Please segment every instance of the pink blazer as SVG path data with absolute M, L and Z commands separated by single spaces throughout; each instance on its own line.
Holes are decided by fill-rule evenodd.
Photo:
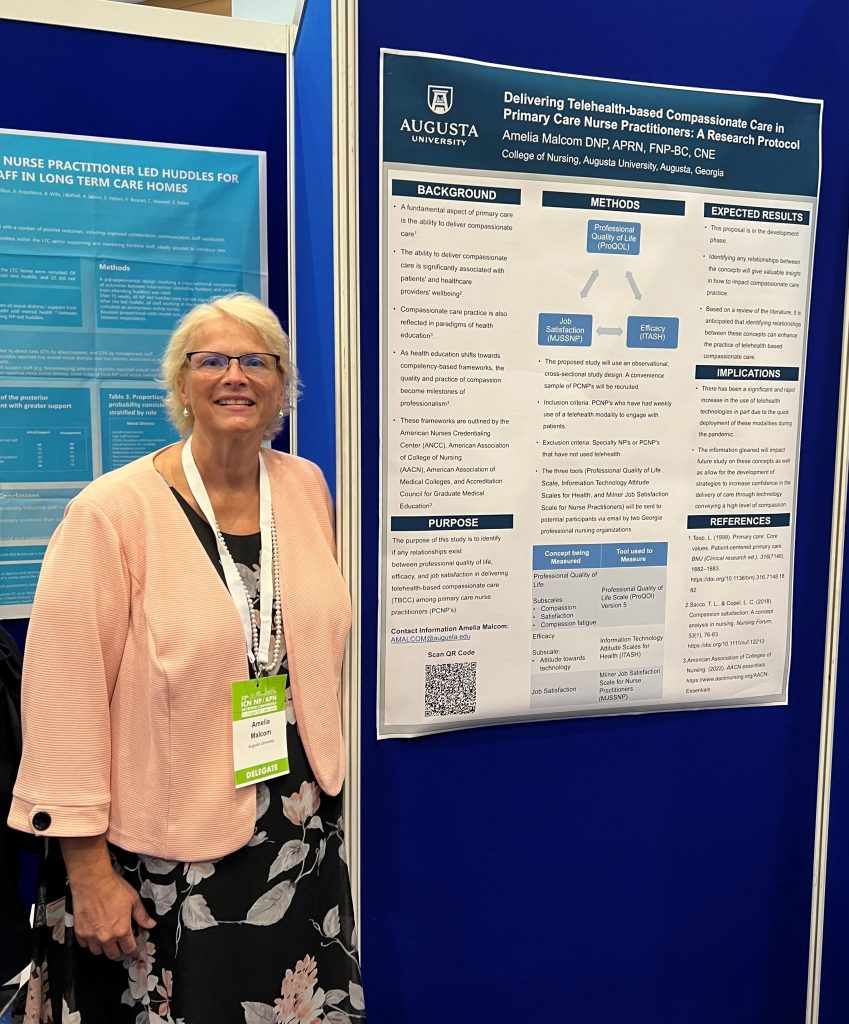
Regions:
M 71 502 L 47 549 L 26 644 L 23 687 L 24 750 L 8 823 L 17 829 L 55 836 L 102 835 L 130 852 L 194 862 L 219 857 L 246 844 L 254 829 L 255 787 L 233 788 L 230 684 L 247 676 L 244 636 L 233 601 L 150 455 L 94 481 Z M 266 450 L 278 542 L 282 608 L 294 705 L 306 753 L 322 789 L 337 794 L 345 775 L 338 695 L 341 666 L 350 628 L 350 601 L 336 563 L 330 498 L 319 468 L 304 459 Z

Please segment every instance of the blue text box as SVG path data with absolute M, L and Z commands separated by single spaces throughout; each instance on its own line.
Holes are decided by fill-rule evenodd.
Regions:
M 390 528 L 393 532 L 402 531 L 453 531 L 513 529 L 513 514 L 497 515 L 490 514 L 486 515 L 422 516 L 391 516 Z
M 743 511 L 736 513 L 722 513 L 698 515 L 691 515 L 687 517 L 687 529 L 711 529 L 720 530 L 789 527 L 790 523 L 790 514 L 765 512 L 749 513 Z
M 29 256 L 0 253 L 0 285 L 46 286 L 63 287 L 79 290 L 81 286 L 80 269 L 80 261 L 76 259 L 52 256 Z
M 597 568 L 601 567 L 602 545 L 598 544 L 590 544 L 578 545 L 533 545 L 533 571 L 561 571 L 591 568 Z
M 640 251 L 641 225 L 637 223 L 608 220 L 604 221 L 590 220 L 588 224 L 587 233 L 587 252 L 594 254 L 639 255 Z
M 514 188 L 501 188 L 453 182 L 453 183 L 396 179 L 392 183 L 392 195 L 445 200 L 456 202 L 476 202 L 521 205 L 521 190 Z
M 704 218 L 711 218 L 776 222 L 794 225 L 810 225 L 810 210 L 769 207 L 759 207 L 720 203 L 704 203 Z
M 475 63 L 459 59 L 404 53 L 383 54 L 382 159 L 390 164 L 428 165 L 435 169 L 445 166 L 448 152 L 452 168 L 514 173 L 580 174 L 591 179 L 619 179 L 624 191 L 633 191 L 636 182 L 671 183 L 693 187 L 695 180 L 707 193 L 717 189 L 766 195 L 816 196 L 819 190 L 821 103 L 814 101 L 650 85 Z M 722 132 L 708 143 L 713 153 L 711 164 L 722 177 L 696 177 L 703 159 L 698 146 L 678 146 L 685 111 L 694 132 L 699 124 L 759 123 L 759 129 L 745 132 L 744 145 L 739 134 Z M 673 164 L 649 159 L 610 159 L 617 149 L 630 150 L 634 143 L 634 117 L 644 126 L 656 120 L 646 112 L 656 110 L 659 135 L 653 152 L 675 158 Z M 556 111 L 618 111 L 611 129 L 592 128 L 563 134 L 553 121 Z M 429 87 L 435 83 L 453 90 L 450 112 L 436 115 L 429 105 Z M 525 123 L 531 105 L 524 97 L 530 97 L 541 123 Z M 793 149 L 775 148 L 778 135 L 795 145 Z M 452 131 L 464 145 L 443 146 Z M 511 129 L 511 145 L 505 146 L 505 129 Z
M 799 367 L 756 366 L 744 365 L 697 365 L 695 369 L 695 379 L 739 381 L 787 381 L 794 382 L 799 380 Z
M 139 380 L 149 384 L 157 376 L 167 337 L 165 333 L 102 328 L 95 333 L 86 331 L 55 333 L 22 329 L 0 333 L 0 375 L 35 378 L 46 377 L 83 380 L 102 379 Z
M 592 342 L 592 327 L 593 319 L 591 315 L 583 314 L 540 313 L 538 320 L 538 345 L 547 345 L 589 347 Z
M 242 275 L 236 271 L 197 266 L 162 265 L 129 261 L 99 260 L 96 265 L 97 326 L 151 331 L 155 330 L 170 331 L 184 314 L 198 304 L 243 289 Z
M 79 328 L 82 324 L 82 303 L 80 291 L 76 290 L 43 286 L 16 286 L 4 286 L 0 291 L 0 327 Z
M 606 544 L 602 545 L 601 564 L 603 568 L 636 568 L 648 566 L 667 566 L 668 550 L 668 542 L 652 542 L 650 543 L 626 543 Z
M 10 193 L 3 207 L 3 237 L 18 253 L 120 260 L 151 257 L 158 263 L 206 265 L 218 269 L 240 269 L 247 274 L 261 274 L 259 189 L 263 171 L 261 154 L 18 133 L 3 134 L 3 157 L 30 161 L 33 171 L 5 183 Z M 70 170 L 75 165 L 88 163 L 106 166 L 106 171 L 89 173 Z
M 630 316 L 627 320 L 627 348 L 672 349 L 678 348 L 679 318 L 641 316 Z
M 0 547 L 0 563 L 24 562 L 41 561 L 46 551 L 46 545 L 6 545 Z
M 0 564 L 0 606 L 28 605 L 32 604 L 41 568 L 41 562 L 34 563 Z
M 86 388 L 40 388 L 9 386 L 0 391 L 0 478 L 9 483 L 37 483 L 59 481 L 88 481 L 92 479 L 91 421 L 90 394 Z
M 107 472 L 120 467 L 142 456 L 165 446 L 178 439 L 178 434 L 170 422 L 163 403 L 164 393 L 158 389 L 116 388 L 102 388 L 99 395 L 103 471 Z
M 685 216 L 685 201 L 654 199 L 616 195 L 551 191 L 544 191 L 542 197 L 542 206 L 551 208 L 590 209 L 598 211 L 643 213 L 677 216 Z
M 0 489 L 0 537 L 9 542 L 14 541 L 22 549 L 50 537 L 61 520 L 67 505 L 80 492 L 78 488 L 36 488 Z

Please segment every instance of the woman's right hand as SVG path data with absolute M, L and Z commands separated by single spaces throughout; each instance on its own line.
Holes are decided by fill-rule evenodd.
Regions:
M 147 929 L 154 927 L 156 922 L 147 912 L 138 892 L 114 871 L 104 836 L 91 837 L 62 838 L 60 842 L 67 869 L 73 900 L 74 930 L 79 944 L 94 954 L 104 954 L 111 959 L 118 960 L 137 951 L 136 937 L 133 932 L 133 922 Z

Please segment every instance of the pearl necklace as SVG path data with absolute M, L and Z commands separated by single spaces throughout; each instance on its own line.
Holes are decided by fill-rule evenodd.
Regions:
M 283 633 L 282 621 L 277 538 L 275 525 L 272 518 L 271 525 L 272 568 L 273 577 L 274 643 L 272 658 L 269 662 L 261 658 L 259 647 L 259 633 L 250 593 L 240 573 L 239 577 L 250 613 L 251 634 L 255 668 L 257 679 L 279 669 Z M 220 546 L 232 557 L 224 537 L 216 522 L 215 533 Z

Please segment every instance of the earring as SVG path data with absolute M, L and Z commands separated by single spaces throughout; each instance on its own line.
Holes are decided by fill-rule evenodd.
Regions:
M 182 413 L 183 417 L 188 418 L 189 416 L 189 408 L 185 404 Z

